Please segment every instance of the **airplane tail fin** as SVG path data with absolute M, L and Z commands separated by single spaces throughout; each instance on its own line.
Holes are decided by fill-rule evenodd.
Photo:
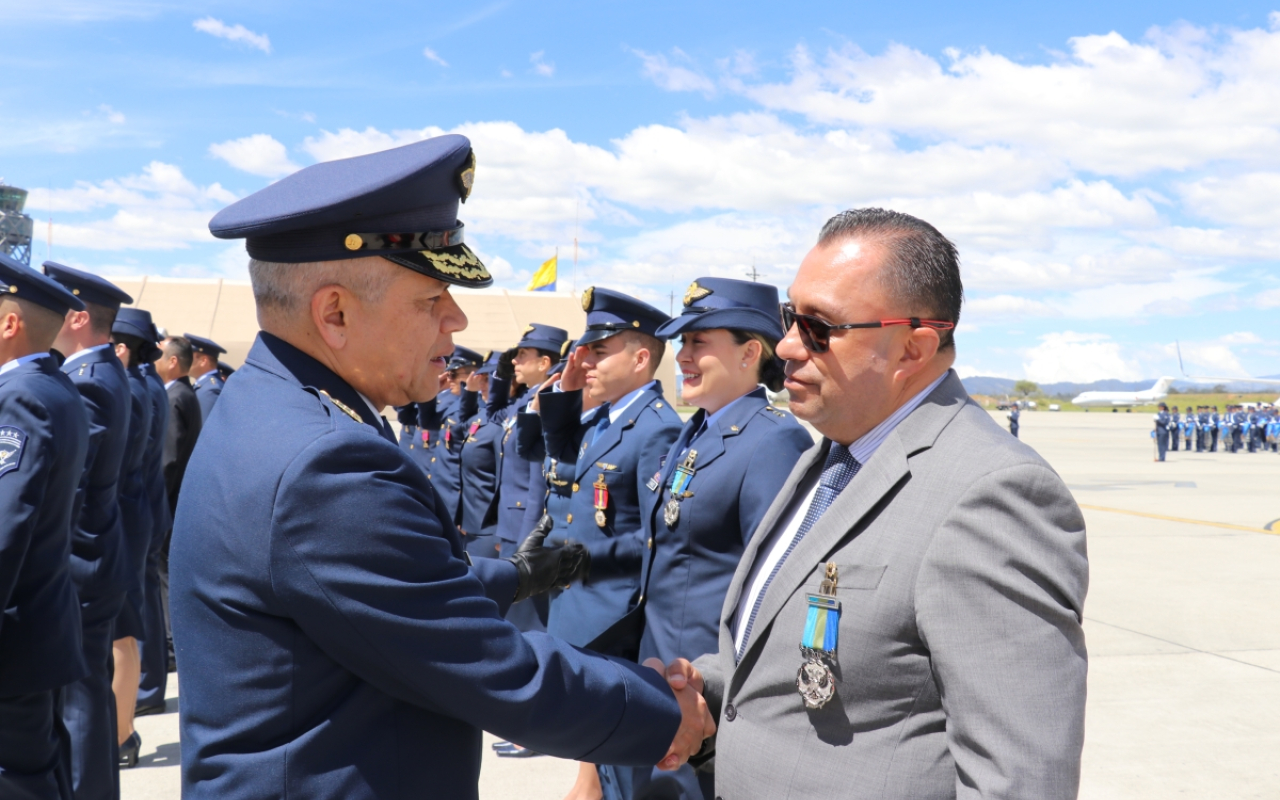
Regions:
M 1157 381 L 1150 391 L 1151 393 L 1158 394 L 1166 394 L 1176 379 L 1172 377 L 1165 376 L 1158 379 Z

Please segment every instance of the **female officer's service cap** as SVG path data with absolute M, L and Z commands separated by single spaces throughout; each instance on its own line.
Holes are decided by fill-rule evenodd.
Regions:
M 142 340 L 143 344 L 140 350 L 139 357 L 145 361 L 154 361 L 160 354 L 159 349 L 155 347 L 157 333 L 150 312 L 142 309 L 134 308 L 120 308 L 112 327 L 112 333 L 132 336 Z
M 109 308 L 117 308 L 121 305 L 132 303 L 132 297 L 110 282 L 96 275 L 46 260 L 42 265 L 46 275 L 63 286 L 82 301 Z
M 531 323 L 524 331 L 522 337 L 515 347 L 520 348 L 534 348 L 552 353 L 559 354 L 564 344 L 569 339 L 567 330 L 554 326 L 537 323 Z
M 772 285 L 726 278 L 700 277 L 691 284 L 685 294 L 682 314 L 663 326 L 656 334 L 659 338 L 674 338 L 686 332 L 715 329 L 729 329 L 759 334 L 777 342 L 784 336 L 779 313 L 779 297 L 777 288 Z
M 657 337 L 657 330 L 671 319 L 666 314 L 642 301 L 613 290 L 591 287 L 584 292 L 582 301 L 583 309 L 587 312 L 585 333 L 577 340 L 576 346 L 585 346 L 629 330 Z
M 220 355 L 226 353 L 226 349 L 210 339 L 190 334 L 191 333 L 183 333 L 184 338 L 188 339 L 194 351 L 216 358 Z
M 56 313 L 65 315 L 68 310 L 82 311 L 85 307 L 83 302 L 64 286 L 0 251 L 0 295 L 18 298 L 35 303 Z
M 225 239 L 245 238 L 249 255 L 258 260 L 285 263 L 299 263 L 379 256 L 443 282 L 475 288 L 491 286 L 492 276 L 465 243 L 463 224 L 457 220 L 458 205 L 469 197 L 475 174 L 475 158 L 468 138 L 451 133 L 378 153 L 316 164 L 303 169 L 223 209 L 208 224 L 212 235 Z

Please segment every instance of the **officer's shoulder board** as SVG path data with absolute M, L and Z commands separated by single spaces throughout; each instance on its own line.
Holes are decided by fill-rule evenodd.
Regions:
M 11 425 L 2 425 L 0 429 L 0 478 L 19 467 L 20 461 L 27 439 L 27 434 L 21 429 Z
M 331 396 L 327 391 L 310 387 L 305 387 L 307 391 L 317 397 L 321 405 L 331 417 L 340 419 L 344 417 L 351 419 L 356 423 L 363 425 L 364 421 L 356 411 L 343 402 Z M 335 410 L 340 413 L 334 415 Z

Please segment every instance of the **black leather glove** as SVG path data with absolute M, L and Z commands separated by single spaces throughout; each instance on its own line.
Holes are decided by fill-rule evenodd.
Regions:
M 535 595 L 542 594 L 556 587 L 566 587 L 575 580 L 585 577 L 589 562 L 589 556 L 584 546 L 575 542 L 568 542 L 565 547 L 551 548 L 544 547 L 544 542 L 552 527 L 552 519 L 545 514 L 514 555 L 508 560 L 516 566 L 518 573 L 518 586 L 513 602 L 519 602 Z

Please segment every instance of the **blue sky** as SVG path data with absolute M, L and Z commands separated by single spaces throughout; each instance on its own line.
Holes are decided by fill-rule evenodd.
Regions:
M 1150 377 L 1178 369 L 1172 343 L 1179 339 L 1191 368 L 1216 374 L 1276 374 L 1280 367 L 1280 12 L 1257 3 L 867 4 L 484 2 L 464 7 L 427 3 L 164 2 L 160 0 L 48 0 L 7 6 L 1 66 L 8 79 L 0 103 L 0 178 L 33 191 L 28 210 L 40 221 L 35 256 L 44 258 L 46 221 L 52 216 L 54 258 L 108 274 L 246 277 L 242 248 L 210 238 L 205 227 L 215 210 L 303 166 L 456 130 L 472 137 L 479 163 L 475 193 L 463 212 L 470 236 L 504 286 L 522 289 L 532 270 L 559 246 L 567 289 L 575 225 L 581 246 L 576 288 L 595 283 L 629 290 L 661 306 L 698 274 L 740 277 L 751 267 L 784 288 L 826 216 L 849 206 L 885 205 L 929 219 L 961 246 L 968 297 L 959 337 L 961 372 L 1051 381 Z

